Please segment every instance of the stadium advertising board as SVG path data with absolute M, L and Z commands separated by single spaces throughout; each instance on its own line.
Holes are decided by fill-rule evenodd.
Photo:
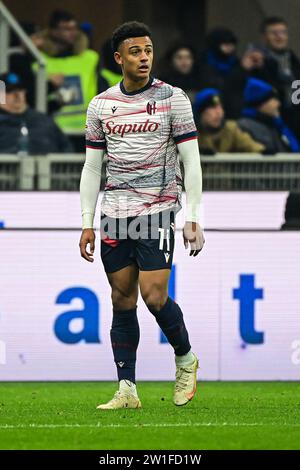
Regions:
M 205 247 L 197 259 L 189 257 L 183 246 L 181 233 L 177 232 L 174 265 L 170 282 L 170 292 L 183 310 L 193 346 L 200 359 L 200 379 L 213 380 L 298 380 L 300 376 L 300 271 L 300 238 L 298 232 L 207 232 Z M 1 230 L 0 235 L 1 277 L 0 286 L 0 380 L 112 380 L 116 379 L 109 337 L 111 318 L 110 291 L 100 259 L 98 235 L 94 263 L 88 263 L 80 257 L 78 246 L 80 231 L 17 231 Z M 155 320 L 140 300 L 138 311 L 141 328 L 141 339 L 138 353 L 137 376 L 139 380 L 173 380 L 173 353 L 159 330 Z

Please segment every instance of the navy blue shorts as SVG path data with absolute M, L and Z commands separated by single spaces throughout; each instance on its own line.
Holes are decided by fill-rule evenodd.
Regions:
M 115 272 L 131 264 L 136 264 L 141 271 L 148 271 L 164 269 L 171 269 L 172 265 L 175 240 L 175 213 L 173 209 L 160 212 L 154 215 L 131 217 L 124 219 L 114 219 L 101 213 L 101 258 L 106 272 L 109 273 Z

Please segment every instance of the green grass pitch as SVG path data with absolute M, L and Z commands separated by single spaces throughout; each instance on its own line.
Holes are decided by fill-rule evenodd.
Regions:
M 143 449 L 174 450 L 199 449 L 300 449 L 300 383 L 294 382 L 199 382 L 197 396 L 186 407 L 175 407 L 172 402 L 173 382 L 144 382 L 137 384 L 143 408 L 139 410 L 97 411 L 95 405 L 110 399 L 117 385 L 109 382 L 90 383 L 0 383 L 0 449 L 7 449 Z

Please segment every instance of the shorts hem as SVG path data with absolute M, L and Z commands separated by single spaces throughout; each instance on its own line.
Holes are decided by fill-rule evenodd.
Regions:
M 155 267 L 155 266 L 153 267 L 146 267 L 148 268 L 142 267 L 144 268 L 139 267 L 139 270 L 142 271 L 151 271 L 167 269 L 171 270 L 172 268 L 172 266 L 162 267 L 164 266 L 159 266 Z
M 106 270 L 104 265 L 103 264 L 104 268 L 104 269 L 107 274 L 111 274 L 121 270 L 122 269 L 123 269 L 128 266 L 133 265 L 137 265 L 137 262 L 136 264 L 133 260 L 133 262 L 130 262 L 126 264 L 119 266 L 115 269 L 111 270 Z

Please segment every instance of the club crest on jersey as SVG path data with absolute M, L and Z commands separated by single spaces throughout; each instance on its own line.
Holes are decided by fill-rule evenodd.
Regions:
M 150 100 L 147 104 L 146 109 L 148 114 L 151 115 L 155 114 L 156 110 L 157 112 L 156 101 L 154 100 Z

